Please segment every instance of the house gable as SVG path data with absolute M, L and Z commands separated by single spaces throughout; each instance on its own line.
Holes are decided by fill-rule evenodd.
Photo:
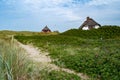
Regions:
M 47 24 L 42 30 L 42 32 L 51 32 L 51 31 L 47 26 Z

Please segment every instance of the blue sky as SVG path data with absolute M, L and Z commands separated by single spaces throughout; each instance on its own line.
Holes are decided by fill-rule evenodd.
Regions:
M 78 28 L 85 20 L 87 16 L 91 17 L 96 21 L 102 25 L 120 25 L 120 0 L 0 0 L 0 30 L 8 30 L 27 31 L 41 31 L 44 27 L 44 26 L 48 25 L 49 28 L 53 31 L 57 30 L 61 32 L 65 31 L 72 28 Z

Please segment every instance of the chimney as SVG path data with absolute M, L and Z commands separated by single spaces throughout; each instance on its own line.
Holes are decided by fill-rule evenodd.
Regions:
M 85 19 L 89 20 L 91 18 L 88 17 Z

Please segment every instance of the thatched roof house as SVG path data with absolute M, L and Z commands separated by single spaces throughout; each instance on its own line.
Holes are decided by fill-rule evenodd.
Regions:
M 95 29 L 99 28 L 100 27 L 102 26 L 91 18 L 89 17 L 87 17 L 85 22 L 78 28 L 84 30 L 89 30 L 94 28 Z
M 51 32 L 51 31 L 47 26 L 47 24 L 42 30 L 42 32 Z

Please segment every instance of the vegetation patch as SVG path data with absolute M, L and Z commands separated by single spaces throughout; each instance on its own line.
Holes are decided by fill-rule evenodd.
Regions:
M 90 77 L 95 79 L 95 78 L 103 80 L 119 80 L 120 78 L 120 64 L 120 50 L 119 46 L 120 42 L 120 35 L 118 34 L 119 30 L 119 28 L 117 27 L 103 27 L 103 28 L 96 30 L 86 31 L 85 32 L 83 31 L 84 34 L 83 35 L 81 31 L 80 33 L 82 34 L 78 34 L 82 36 L 77 36 L 79 31 L 76 30 L 74 32 L 76 31 L 76 33 L 73 33 L 72 32 L 70 36 L 67 31 L 67 34 L 64 33 L 59 35 L 39 36 L 16 36 L 15 38 L 19 40 L 21 42 L 27 44 L 31 43 L 41 49 L 41 48 L 46 51 L 50 52 L 50 56 L 55 60 L 53 61 L 57 66 L 68 68 L 76 71 L 77 72 L 82 72 L 86 74 L 92 76 Z M 101 32 L 100 32 L 97 31 L 102 30 L 105 32 L 102 35 L 103 38 L 101 40 L 100 36 L 98 39 L 98 35 L 101 36 Z M 109 33 L 110 32 L 111 32 L 110 34 L 106 33 L 107 29 Z M 93 31 L 93 32 L 93 35 L 92 36 L 91 31 Z M 99 33 L 96 34 L 94 31 Z M 91 34 L 91 36 L 87 35 L 89 34 Z M 84 35 L 85 33 L 86 35 Z
M 46 68 L 42 68 L 40 64 L 41 63 L 36 63 L 32 61 L 28 58 L 28 55 L 26 55 L 24 49 L 20 48 L 16 42 L 10 40 L 12 39 L 7 37 L 3 39 L 0 39 L 0 80 L 70 80 L 74 79 L 77 80 L 81 80 L 81 78 L 76 75 L 61 71 L 57 71 L 53 70 L 50 69 L 45 67 Z
M 20 79 L 24 80 L 26 79 L 28 75 L 28 71 L 30 63 L 30 62 L 26 57 L 26 55 L 25 55 L 23 50 L 20 48 L 19 48 L 14 44 L 8 41 L 2 40 L 0 40 L 0 80 L 22 80 Z
M 120 34 L 120 27 L 118 26 L 102 26 L 101 28 L 97 29 L 88 30 L 74 29 L 69 30 L 63 33 L 61 33 L 61 35 L 74 36 L 75 36 L 87 39 L 101 39 L 101 38 L 105 39 L 118 38 L 119 38 Z

